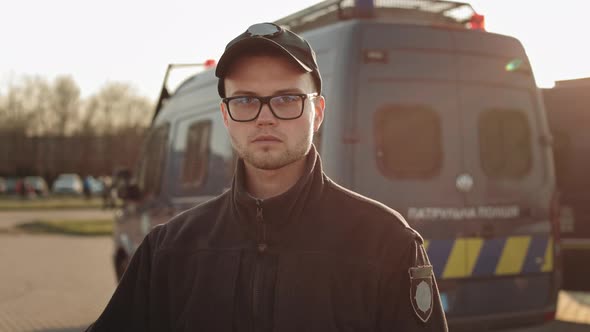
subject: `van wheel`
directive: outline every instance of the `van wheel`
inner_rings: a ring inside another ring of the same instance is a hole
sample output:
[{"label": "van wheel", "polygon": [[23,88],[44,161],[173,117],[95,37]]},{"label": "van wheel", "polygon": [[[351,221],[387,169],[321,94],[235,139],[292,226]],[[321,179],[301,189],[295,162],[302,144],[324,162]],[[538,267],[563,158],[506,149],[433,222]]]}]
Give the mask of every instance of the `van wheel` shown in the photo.
[{"label": "van wheel", "polygon": [[129,259],[127,255],[125,254],[119,254],[116,260],[115,267],[117,279],[119,283],[129,263]]}]

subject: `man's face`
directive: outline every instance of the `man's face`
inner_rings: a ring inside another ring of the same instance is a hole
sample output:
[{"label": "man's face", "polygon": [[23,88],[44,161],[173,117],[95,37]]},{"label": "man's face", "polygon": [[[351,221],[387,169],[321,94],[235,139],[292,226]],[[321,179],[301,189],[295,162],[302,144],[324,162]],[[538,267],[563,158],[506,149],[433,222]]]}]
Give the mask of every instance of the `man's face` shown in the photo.
[{"label": "man's face", "polygon": [[[314,131],[318,130],[323,119],[324,100],[322,96],[304,99],[304,112],[300,118],[289,120],[282,120],[275,117],[270,110],[268,105],[263,106],[258,118],[249,122],[237,122],[232,120],[228,113],[227,107],[222,101],[221,109],[225,125],[228,130],[234,148],[242,159],[247,163],[259,169],[272,170],[281,168],[303,158],[308,152],[311,146]],[[238,59],[233,65],[230,72],[225,78],[225,89],[227,97],[241,96],[271,96],[289,94],[304,94],[316,92],[311,75],[303,72],[285,58],[268,56],[252,56]]]}]

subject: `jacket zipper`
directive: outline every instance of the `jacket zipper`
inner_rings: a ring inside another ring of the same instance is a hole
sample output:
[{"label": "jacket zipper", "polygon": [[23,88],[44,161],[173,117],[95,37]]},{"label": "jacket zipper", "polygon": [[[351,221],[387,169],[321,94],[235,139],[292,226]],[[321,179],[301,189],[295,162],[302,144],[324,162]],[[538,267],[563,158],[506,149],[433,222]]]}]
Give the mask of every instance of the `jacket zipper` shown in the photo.
[{"label": "jacket zipper", "polygon": [[263,258],[262,256],[265,252],[267,248],[266,227],[263,216],[262,203],[261,199],[256,201],[257,206],[256,221],[258,231],[257,232],[258,236],[257,237],[258,242],[257,245],[258,254],[255,261],[252,294],[252,313],[253,321],[252,319],[253,331],[256,331],[257,324],[260,320],[261,291],[262,283],[261,277],[262,271]]}]

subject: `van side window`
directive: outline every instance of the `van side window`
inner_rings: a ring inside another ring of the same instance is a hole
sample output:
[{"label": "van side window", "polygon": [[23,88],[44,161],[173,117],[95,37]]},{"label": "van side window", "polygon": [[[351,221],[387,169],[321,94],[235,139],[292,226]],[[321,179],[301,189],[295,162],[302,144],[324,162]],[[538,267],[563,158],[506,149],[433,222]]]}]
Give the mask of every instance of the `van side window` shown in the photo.
[{"label": "van side window", "polygon": [[211,128],[211,120],[192,123],[188,130],[186,140],[186,152],[182,168],[181,182],[183,187],[187,189],[191,189],[198,188],[202,183],[206,175],[209,158],[209,144]]},{"label": "van side window", "polygon": [[159,194],[161,187],[161,178],[165,163],[165,153],[168,140],[169,124],[165,124],[152,130],[148,135],[144,149],[144,158],[142,161],[139,173],[138,183],[141,190],[144,194],[148,194],[155,195]]},{"label": "van side window", "polygon": [[480,159],[484,173],[490,177],[501,178],[518,178],[523,176],[531,169],[531,132],[525,113],[518,110],[498,109],[482,112],[479,119]]},{"label": "van side window", "polygon": [[383,175],[389,178],[424,178],[434,176],[440,169],[442,162],[441,131],[440,119],[435,111],[428,106],[420,105],[387,105],[376,112],[374,118],[376,153],[378,168]]}]

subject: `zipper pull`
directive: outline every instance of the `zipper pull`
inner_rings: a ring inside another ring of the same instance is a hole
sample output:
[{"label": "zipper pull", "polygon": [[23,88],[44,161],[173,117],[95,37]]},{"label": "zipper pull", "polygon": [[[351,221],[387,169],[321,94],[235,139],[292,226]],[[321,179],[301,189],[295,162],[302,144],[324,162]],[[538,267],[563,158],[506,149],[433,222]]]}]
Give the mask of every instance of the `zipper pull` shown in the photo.
[{"label": "zipper pull", "polygon": [[259,253],[264,253],[268,247],[269,246],[265,243],[259,243],[257,247]]},{"label": "zipper pull", "polygon": [[262,228],[262,240],[258,242],[257,248],[259,253],[264,253],[268,247],[266,243],[266,225],[264,222],[261,203],[261,199],[256,201],[257,205],[257,213],[256,218],[260,228],[261,226]]},{"label": "zipper pull", "polygon": [[256,200],[257,208],[256,218],[259,223],[261,223],[263,222],[263,218],[261,202],[260,200]]}]

